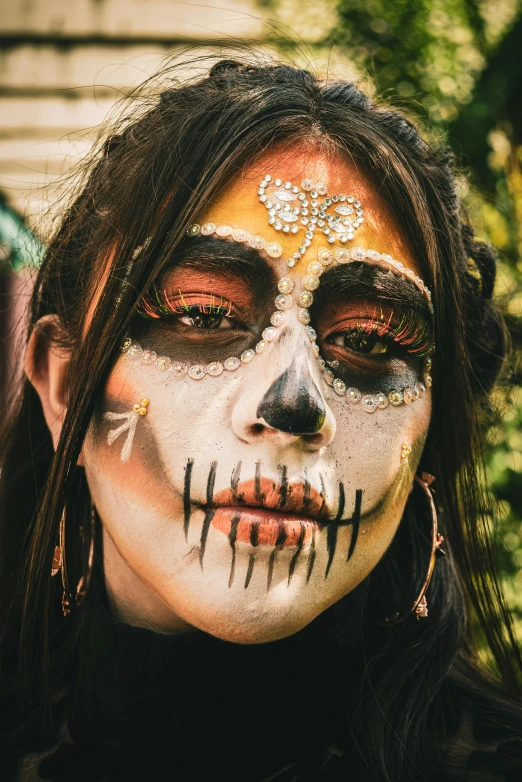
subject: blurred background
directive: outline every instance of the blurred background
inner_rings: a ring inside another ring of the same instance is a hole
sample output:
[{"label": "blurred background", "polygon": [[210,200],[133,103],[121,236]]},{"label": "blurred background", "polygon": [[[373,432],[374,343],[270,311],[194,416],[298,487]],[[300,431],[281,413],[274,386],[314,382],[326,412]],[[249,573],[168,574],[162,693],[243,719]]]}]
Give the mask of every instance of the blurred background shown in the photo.
[{"label": "blurred background", "polygon": [[52,214],[59,213],[64,176],[89,150],[99,125],[122,97],[162,65],[164,58],[197,44],[204,53],[212,53],[219,43],[245,43],[304,65],[319,73],[356,79],[367,92],[399,108],[423,128],[426,136],[448,142],[456,153],[463,175],[459,182],[462,198],[479,235],[496,245],[501,261],[497,292],[509,322],[514,344],[513,359],[494,401],[496,418],[489,431],[488,464],[490,484],[496,510],[491,522],[497,535],[506,590],[522,637],[522,71],[522,0],[313,0],[212,0],[202,3],[165,0],[2,0],[0,71],[0,393],[7,393],[19,355],[13,355],[11,334],[27,300],[27,279],[41,257]]}]

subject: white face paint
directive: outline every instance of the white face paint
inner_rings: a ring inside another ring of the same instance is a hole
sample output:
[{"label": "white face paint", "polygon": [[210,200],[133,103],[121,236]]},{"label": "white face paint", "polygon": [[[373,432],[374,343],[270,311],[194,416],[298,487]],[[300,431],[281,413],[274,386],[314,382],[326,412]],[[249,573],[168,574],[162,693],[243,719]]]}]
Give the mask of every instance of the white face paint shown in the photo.
[{"label": "white face paint", "polygon": [[[107,533],[106,579],[116,607],[130,601],[152,606],[150,618],[137,608],[131,620],[168,630],[176,626],[175,618],[225,639],[241,642],[269,641],[296,632],[362,581],[382,557],[398,528],[430,421],[431,391],[412,403],[379,409],[346,397],[346,387],[380,400],[423,380],[423,358],[429,345],[429,304],[417,277],[416,266],[385,205],[370,194],[370,185],[344,161],[314,157],[305,161],[295,154],[290,158],[269,159],[246,171],[204,215],[203,224],[228,225],[267,240],[264,247],[212,231],[187,238],[173,264],[141,308],[150,319],[138,318],[131,337],[142,346],[125,351],[111,373],[101,411],[94,418],[83,452],[92,497]],[[274,235],[257,200],[260,175],[270,167],[296,182],[296,169],[326,183],[331,192],[365,191],[365,226],[357,225],[357,245],[402,259],[414,277],[368,257],[354,263],[325,265],[308,311],[327,372],[316,355],[316,342],[297,300],[310,286],[301,279],[311,273],[306,267],[332,247],[318,236],[297,267],[287,267],[296,247],[296,234]],[[121,571],[131,572],[134,595],[123,595]],[[292,306],[278,311],[273,301],[288,288]],[[271,315],[284,310],[284,318],[272,329]],[[281,243],[282,255],[270,249],[275,240]],[[239,367],[225,360],[239,357]],[[193,368],[185,375],[184,362]]]}]

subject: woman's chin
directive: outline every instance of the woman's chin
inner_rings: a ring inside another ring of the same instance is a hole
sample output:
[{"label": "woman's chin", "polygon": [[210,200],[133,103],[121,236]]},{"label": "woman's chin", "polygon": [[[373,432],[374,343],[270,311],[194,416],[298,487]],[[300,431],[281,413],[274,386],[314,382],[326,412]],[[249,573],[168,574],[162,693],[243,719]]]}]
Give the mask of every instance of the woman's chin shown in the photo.
[{"label": "woman's chin", "polygon": [[187,601],[187,594],[182,606],[176,605],[176,613],[186,622],[195,628],[225,641],[240,644],[260,644],[283,639],[301,630],[326,608],[323,604],[314,605],[300,595],[286,596],[269,595],[257,596],[241,594],[237,600],[230,594],[221,594],[214,592],[211,602],[201,595]]}]

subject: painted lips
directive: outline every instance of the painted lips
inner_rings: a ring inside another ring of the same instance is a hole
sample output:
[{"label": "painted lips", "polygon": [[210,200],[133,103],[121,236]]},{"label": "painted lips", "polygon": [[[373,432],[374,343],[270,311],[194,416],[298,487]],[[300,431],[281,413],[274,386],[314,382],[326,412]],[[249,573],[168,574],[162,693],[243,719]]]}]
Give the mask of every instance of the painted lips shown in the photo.
[{"label": "painted lips", "polygon": [[303,484],[282,483],[278,485],[266,477],[242,483],[233,489],[227,489],[217,493],[213,499],[215,510],[211,523],[230,538],[231,545],[237,541],[248,542],[255,546],[285,547],[306,545],[312,538],[316,530],[323,528],[320,519],[328,519],[328,509],[321,495],[307,483]]}]

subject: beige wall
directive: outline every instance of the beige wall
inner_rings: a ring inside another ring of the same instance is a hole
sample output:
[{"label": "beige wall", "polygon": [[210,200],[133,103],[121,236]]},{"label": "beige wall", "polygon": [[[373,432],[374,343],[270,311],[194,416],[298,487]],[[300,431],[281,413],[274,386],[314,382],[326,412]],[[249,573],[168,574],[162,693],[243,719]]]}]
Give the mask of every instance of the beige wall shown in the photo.
[{"label": "beige wall", "polygon": [[191,2],[179,3],[168,0],[2,0],[0,18],[0,188],[11,204],[34,225],[38,225],[54,193],[44,189],[89,149],[92,130],[106,115],[118,97],[157,68],[165,55],[178,51],[188,43],[211,44],[218,39],[261,40],[267,29],[256,16],[259,12],[254,0],[208,0],[203,3]]}]

